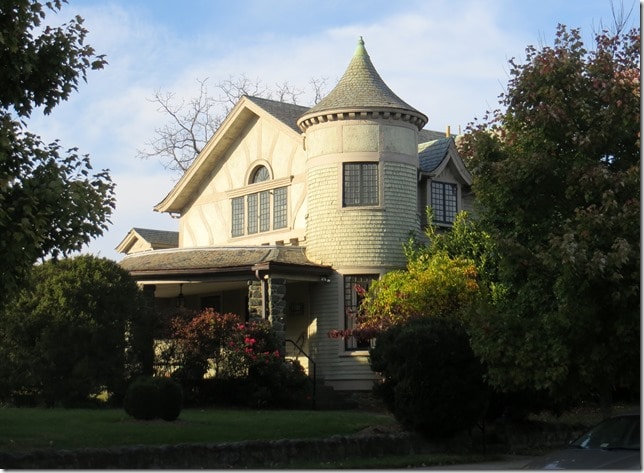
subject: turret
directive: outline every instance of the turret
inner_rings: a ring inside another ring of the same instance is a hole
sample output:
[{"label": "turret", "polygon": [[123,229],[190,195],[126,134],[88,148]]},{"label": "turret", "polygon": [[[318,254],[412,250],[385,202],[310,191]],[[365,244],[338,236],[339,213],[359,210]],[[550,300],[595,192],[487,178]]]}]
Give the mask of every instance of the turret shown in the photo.
[{"label": "turret", "polygon": [[307,157],[308,214],[307,221],[307,256],[312,260],[337,267],[394,268],[404,266],[403,244],[411,232],[420,230],[417,208],[418,144],[418,132],[427,122],[427,117],[398,97],[384,82],[374,67],[361,39],[346,71],[334,89],[322,100],[299,118],[298,125],[304,133],[304,145]]}]

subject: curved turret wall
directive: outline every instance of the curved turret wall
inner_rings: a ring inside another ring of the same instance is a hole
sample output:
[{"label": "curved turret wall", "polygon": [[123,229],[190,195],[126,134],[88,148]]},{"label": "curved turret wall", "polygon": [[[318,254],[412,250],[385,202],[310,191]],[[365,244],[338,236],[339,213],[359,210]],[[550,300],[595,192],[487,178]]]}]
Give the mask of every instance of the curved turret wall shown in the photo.
[{"label": "curved turret wall", "polygon": [[[393,268],[406,266],[403,247],[411,231],[419,231],[419,217],[417,213],[417,125],[412,121],[388,114],[368,113],[370,114],[333,115],[309,124],[305,136],[305,145],[307,157],[307,185],[309,197],[307,223],[307,255],[311,260],[332,265],[336,268],[349,267],[370,267]],[[368,162],[378,163],[379,194],[378,205],[343,207],[343,163]]]}]

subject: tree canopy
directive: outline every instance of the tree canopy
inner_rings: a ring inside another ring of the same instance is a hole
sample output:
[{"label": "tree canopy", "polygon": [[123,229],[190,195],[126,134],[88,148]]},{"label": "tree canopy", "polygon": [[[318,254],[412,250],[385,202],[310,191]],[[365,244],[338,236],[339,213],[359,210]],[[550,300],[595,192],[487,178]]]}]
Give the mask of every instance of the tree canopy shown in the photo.
[{"label": "tree canopy", "polygon": [[116,263],[107,259],[84,255],[55,261],[51,260],[33,267],[20,292],[0,310],[0,399],[11,401],[21,396],[47,405],[76,403],[86,401],[89,395],[99,393],[105,389],[123,395],[126,378],[140,373],[136,354],[131,352],[135,345],[131,335],[137,331],[132,329],[146,315],[138,287],[129,274]]},{"label": "tree canopy", "polygon": [[46,114],[76,91],[81,80],[85,81],[89,70],[103,68],[107,61],[84,42],[87,32],[79,15],[59,27],[45,24],[46,13],[61,11],[64,0],[43,3],[32,0],[17,0],[0,5],[0,136],[0,258],[3,262],[0,278],[0,303],[19,286],[21,278],[38,259],[51,255],[55,257],[79,250],[94,237],[101,235],[106,228],[115,203],[114,186],[106,170],[93,173],[88,155],[79,154],[78,148],[65,149],[58,141],[46,144],[35,134],[27,130],[28,117],[39,107]]},{"label": "tree canopy", "polygon": [[498,247],[499,280],[508,293],[482,320],[472,346],[488,365],[490,380],[498,387],[544,389],[561,395],[591,392],[608,402],[611,390],[621,386],[635,386],[639,384],[640,275],[640,30],[596,33],[594,50],[586,50],[578,30],[559,25],[553,46],[528,47],[524,64],[512,60],[508,88],[501,98],[502,109],[490,113],[482,123],[473,125],[465,137],[461,150],[470,164],[479,206],[476,213]]}]

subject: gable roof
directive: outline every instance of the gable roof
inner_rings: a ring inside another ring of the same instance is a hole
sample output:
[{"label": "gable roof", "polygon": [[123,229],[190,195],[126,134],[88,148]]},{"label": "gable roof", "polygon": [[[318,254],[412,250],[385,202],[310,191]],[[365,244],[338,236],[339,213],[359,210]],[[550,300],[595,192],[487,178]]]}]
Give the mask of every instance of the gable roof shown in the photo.
[{"label": "gable roof", "polygon": [[431,177],[440,174],[451,161],[463,180],[468,185],[472,185],[472,177],[461,158],[456,148],[455,142],[453,137],[445,137],[419,144],[419,168],[421,173]]},{"label": "gable roof", "polygon": [[115,249],[121,253],[128,253],[135,244],[140,240],[147,242],[152,250],[178,247],[179,233],[174,231],[167,231],[135,227],[130,230],[126,236]]},{"label": "gable roof", "polygon": [[344,74],[332,91],[322,99],[319,103],[312,107],[298,120],[298,124],[302,130],[306,129],[312,118],[332,111],[345,113],[371,111],[377,111],[398,113],[402,111],[413,120],[420,130],[428,122],[427,116],[423,114],[397,96],[386,84],[375,68],[364,46],[364,42],[361,36],[353,57]]},{"label": "gable roof", "polygon": [[245,96],[248,100],[254,103],[292,129],[298,134],[301,132],[297,126],[297,119],[309,109],[304,106],[297,105],[251,96]]},{"label": "gable roof", "polygon": [[242,96],[222,123],[213,136],[206,144],[199,154],[165,198],[155,206],[154,210],[159,212],[180,213],[199,187],[201,183],[210,173],[217,163],[217,157],[223,155],[236,139],[238,135],[252,119],[261,116],[274,121],[279,127],[283,127],[286,133],[292,133],[295,139],[299,139],[300,133],[295,125],[295,117],[305,111],[306,107],[278,102],[271,100],[247,96]]},{"label": "gable roof", "polygon": [[422,172],[432,172],[437,168],[446,156],[452,139],[444,137],[439,139],[424,143],[419,145],[419,167]]}]

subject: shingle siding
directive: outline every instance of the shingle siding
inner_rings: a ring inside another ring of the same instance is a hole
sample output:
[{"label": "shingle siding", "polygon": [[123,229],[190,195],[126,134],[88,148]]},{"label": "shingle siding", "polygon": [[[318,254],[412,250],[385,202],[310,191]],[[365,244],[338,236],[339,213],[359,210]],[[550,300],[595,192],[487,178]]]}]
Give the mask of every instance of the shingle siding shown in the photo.
[{"label": "shingle siding", "polygon": [[416,171],[414,167],[396,163],[383,162],[379,168],[383,175],[383,201],[379,207],[342,208],[340,200],[341,196],[341,166],[335,164],[310,170],[308,183],[309,195],[316,195],[315,199],[309,199],[309,215],[307,223],[307,254],[309,258],[339,268],[358,265],[371,266],[404,267],[405,261],[402,246],[411,231],[418,230],[418,218],[415,206],[408,204],[417,200]]}]

